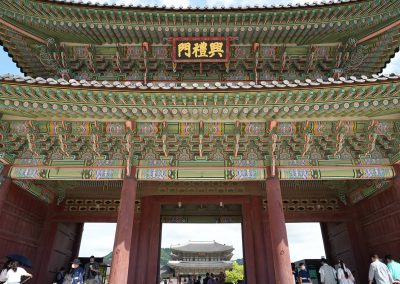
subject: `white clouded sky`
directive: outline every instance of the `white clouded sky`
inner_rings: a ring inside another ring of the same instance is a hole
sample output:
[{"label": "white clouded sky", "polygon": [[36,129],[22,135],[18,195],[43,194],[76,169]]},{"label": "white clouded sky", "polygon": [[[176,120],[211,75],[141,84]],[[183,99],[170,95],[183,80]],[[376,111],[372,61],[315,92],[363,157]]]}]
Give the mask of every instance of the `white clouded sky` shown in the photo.
[{"label": "white clouded sky", "polygon": [[79,255],[81,257],[88,257],[92,255],[98,257],[102,257],[110,253],[113,249],[115,232],[116,230],[116,223],[85,223],[84,228],[81,244]]},{"label": "white clouded sky", "polygon": [[386,67],[383,71],[384,74],[388,74],[393,73],[400,74],[400,52],[397,52],[395,56]]},{"label": "white clouded sky", "polygon": [[[235,249],[233,259],[243,258],[242,239],[241,224],[163,224],[161,247],[168,248],[172,245],[183,244],[189,241],[214,241],[228,245],[232,245]],[[295,261],[307,258],[319,258],[325,255],[323,243],[319,223],[289,223],[287,226],[290,252],[292,261]],[[85,223],[84,232],[81,245],[80,256],[85,257],[92,255],[101,257],[106,255],[111,252],[113,247],[116,224],[98,223]]]}]

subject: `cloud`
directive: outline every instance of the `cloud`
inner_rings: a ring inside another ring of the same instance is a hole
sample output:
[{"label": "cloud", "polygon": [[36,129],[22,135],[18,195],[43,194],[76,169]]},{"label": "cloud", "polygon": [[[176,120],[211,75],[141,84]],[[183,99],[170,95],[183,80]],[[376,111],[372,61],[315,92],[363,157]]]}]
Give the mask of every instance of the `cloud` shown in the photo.
[{"label": "cloud", "polygon": [[161,0],[161,5],[164,5],[168,7],[181,7],[186,8],[190,6],[192,6],[190,0]]},{"label": "cloud", "polygon": [[324,245],[323,243],[321,231],[319,223],[288,223],[286,224],[288,235],[289,247],[290,255],[292,262],[304,259],[318,259],[325,255]]},{"label": "cloud", "polygon": [[382,73],[385,74],[395,73],[396,74],[400,74],[400,52],[397,52],[395,56],[386,67],[383,71]]},{"label": "cloud", "polygon": [[116,223],[85,223],[81,244],[79,255],[81,257],[88,257],[92,255],[102,257],[110,253],[113,249],[116,227]]}]

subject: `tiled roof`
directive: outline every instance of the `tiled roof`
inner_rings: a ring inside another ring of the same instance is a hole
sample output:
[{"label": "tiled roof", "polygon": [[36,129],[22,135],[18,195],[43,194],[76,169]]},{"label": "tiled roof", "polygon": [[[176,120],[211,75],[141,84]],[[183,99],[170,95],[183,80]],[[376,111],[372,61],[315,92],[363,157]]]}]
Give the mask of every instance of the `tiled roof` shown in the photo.
[{"label": "tiled roof", "polygon": [[128,8],[141,9],[183,10],[193,11],[197,10],[198,11],[231,10],[248,10],[271,9],[278,9],[299,8],[316,7],[336,5],[352,3],[356,3],[363,2],[360,0],[342,0],[320,1],[315,1],[311,3],[292,3],[276,5],[270,5],[238,6],[232,6],[224,7],[226,6],[200,7],[185,7],[181,6],[177,7],[174,6],[168,7],[165,5],[160,6],[158,5],[138,5],[122,3],[123,4],[107,3],[101,3],[94,1],[70,0],[41,0],[47,2],[51,2],[65,4],[73,4],[85,6],[102,7]]},{"label": "tiled roof", "polygon": [[202,269],[222,267],[231,267],[233,262],[229,261],[169,261],[167,265],[173,268],[191,268]]},{"label": "tiled roof", "polygon": [[202,82],[151,82],[146,84],[136,81],[95,81],[77,80],[73,79],[69,80],[37,77],[38,78],[16,76],[7,74],[5,75],[0,75],[0,81],[17,82],[25,82],[30,84],[49,85],[55,85],[76,87],[93,88],[134,89],[145,90],[204,90],[249,89],[293,88],[297,88],[330,85],[347,85],[355,83],[364,83],[400,79],[400,74],[394,75],[381,75],[363,76],[359,77],[351,76],[349,78],[341,77],[337,79],[332,78],[311,80],[312,79],[288,81],[290,80],[278,81],[261,81],[257,83],[253,81],[239,82],[214,82],[210,83]]},{"label": "tiled roof", "polygon": [[190,242],[186,244],[182,245],[179,245],[181,244],[171,246],[171,249],[176,251],[185,252],[229,252],[235,249],[231,246],[226,245],[218,243],[214,241],[215,242]]}]

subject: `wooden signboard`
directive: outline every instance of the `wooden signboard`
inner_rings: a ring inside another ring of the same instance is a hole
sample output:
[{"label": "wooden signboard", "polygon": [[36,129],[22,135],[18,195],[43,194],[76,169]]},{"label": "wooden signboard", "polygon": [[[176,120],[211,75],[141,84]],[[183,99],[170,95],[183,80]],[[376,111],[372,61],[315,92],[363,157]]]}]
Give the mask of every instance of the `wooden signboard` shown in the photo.
[{"label": "wooden signboard", "polygon": [[174,63],[203,62],[228,62],[230,55],[229,51],[231,38],[227,37],[174,37],[169,39],[172,41],[172,59]]}]

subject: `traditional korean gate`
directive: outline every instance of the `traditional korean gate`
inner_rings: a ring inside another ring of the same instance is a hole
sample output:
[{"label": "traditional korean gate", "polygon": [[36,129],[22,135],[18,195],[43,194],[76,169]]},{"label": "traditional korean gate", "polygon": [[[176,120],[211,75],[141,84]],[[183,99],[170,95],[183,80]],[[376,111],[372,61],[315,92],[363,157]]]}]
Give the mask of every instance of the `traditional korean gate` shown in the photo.
[{"label": "traditional korean gate", "polygon": [[[157,283],[159,272],[159,254],[161,238],[161,224],[169,222],[180,222],[193,221],[229,223],[234,222],[241,222],[243,230],[243,245],[245,265],[245,272],[248,283],[261,283],[260,281],[267,279],[272,283],[274,282],[274,270],[272,262],[268,262],[267,259],[272,259],[270,245],[270,235],[267,229],[268,223],[261,198],[254,196],[149,196],[143,198],[140,207],[140,216],[135,217],[134,232],[132,240],[132,252],[129,272],[129,283]],[[218,208],[213,212],[195,213],[189,210],[185,213],[177,215],[175,208],[183,207],[192,208],[197,205]]]}]

